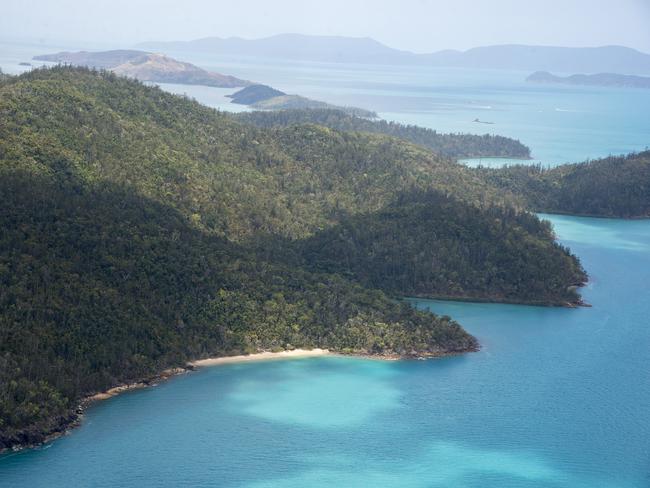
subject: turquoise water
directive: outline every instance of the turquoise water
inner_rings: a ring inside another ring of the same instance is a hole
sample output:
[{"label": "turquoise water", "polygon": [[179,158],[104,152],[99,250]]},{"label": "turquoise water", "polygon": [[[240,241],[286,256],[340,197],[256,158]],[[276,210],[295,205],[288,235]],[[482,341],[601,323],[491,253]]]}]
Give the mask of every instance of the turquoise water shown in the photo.
[{"label": "turquoise water", "polygon": [[[323,486],[480,487],[649,487],[650,479],[650,222],[550,216],[562,241],[579,255],[592,278],[583,294],[592,307],[577,310],[419,300],[416,305],[455,317],[479,338],[484,348],[478,353],[432,361],[385,362],[345,358],[329,358],[223,366],[176,378],[155,388],[129,393],[91,407],[81,428],[43,448],[0,457],[0,487],[124,486],[313,487]],[[383,117],[445,131],[488,132],[517,137],[530,146],[537,160],[550,164],[643,149],[650,139],[650,91],[532,86],[521,82],[528,73],[430,69],[422,67],[356,66],[178,56],[208,68],[273,85],[286,91],[334,103],[361,106],[378,111]],[[28,68],[18,66],[35,54],[60,50],[54,47],[6,44],[0,44],[0,68],[13,74]],[[166,84],[165,89],[189,95],[220,109],[236,108],[225,97],[229,90]],[[472,123],[474,118],[495,123],[488,125]]]},{"label": "turquoise water", "polygon": [[416,305],[455,317],[482,341],[481,352],[439,360],[386,362],[351,358],[325,358],[230,365],[204,369],[149,389],[125,394],[92,407],[79,430],[43,448],[0,457],[0,486],[61,487],[77,486],[172,487],[396,487],[648,487],[650,483],[650,312],[650,222],[550,216],[561,239],[579,255],[592,276],[584,295],[593,308],[567,309],[417,300]]}]

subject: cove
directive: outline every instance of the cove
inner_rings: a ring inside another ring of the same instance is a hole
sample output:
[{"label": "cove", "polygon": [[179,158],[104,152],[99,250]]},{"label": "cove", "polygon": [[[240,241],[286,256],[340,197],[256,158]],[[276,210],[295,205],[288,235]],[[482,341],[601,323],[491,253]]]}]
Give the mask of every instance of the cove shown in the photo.
[{"label": "cove", "polygon": [[71,434],[39,449],[0,456],[0,487],[148,486],[243,487],[395,486],[408,487],[647,487],[650,482],[650,316],[650,221],[629,221],[542,215],[552,220],[560,240],[579,256],[590,275],[590,284],[581,292],[593,308],[567,309],[493,304],[416,300],[414,305],[452,316],[478,337],[483,346],[481,352],[437,360],[393,362],[334,357],[218,366],[176,378],[154,388],[131,392],[94,405],[88,412],[82,426]]}]

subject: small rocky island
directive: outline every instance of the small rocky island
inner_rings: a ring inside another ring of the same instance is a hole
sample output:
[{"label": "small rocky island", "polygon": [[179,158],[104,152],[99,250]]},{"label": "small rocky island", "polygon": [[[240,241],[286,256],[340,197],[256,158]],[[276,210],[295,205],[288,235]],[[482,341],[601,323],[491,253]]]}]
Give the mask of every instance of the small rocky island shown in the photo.
[{"label": "small rocky island", "polygon": [[554,75],[545,71],[539,71],[532,74],[526,78],[527,82],[592,86],[614,87],[637,88],[641,88],[650,89],[650,77],[646,77],[633,75],[626,75],[611,73],[601,73],[588,75],[584,74],[576,74],[564,77]]},{"label": "small rocky island", "polygon": [[46,61],[110,70],[119,75],[135,78],[142,81],[199,85],[226,88],[243,87],[251,85],[250,81],[240,79],[233,76],[207,71],[190,63],[179,61],[163,54],[157,54],[136,50],[113,50],[100,52],[64,52],[35,56],[33,60]]},{"label": "small rocky island", "polygon": [[254,109],[263,110],[286,110],[309,109],[336,109],[344,112],[349,115],[366,118],[374,118],[378,116],[375,112],[356,107],[342,107],[296,95],[291,95],[266,85],[260,84],[255,84],[246,87],[228,96],[232,103],[247,105]]}]

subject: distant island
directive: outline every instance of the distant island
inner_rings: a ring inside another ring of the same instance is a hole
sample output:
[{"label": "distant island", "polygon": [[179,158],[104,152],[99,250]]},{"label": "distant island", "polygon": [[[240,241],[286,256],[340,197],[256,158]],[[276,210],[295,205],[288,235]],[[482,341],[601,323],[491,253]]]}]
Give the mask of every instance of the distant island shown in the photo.
[{"label": "distant island", "polygon": [[261,39],[226,38],[211,37],[189,41],[173,42],[149,42],[138,45],[143,49],[170,52],[208,52],[224,56],[268,58],[335,63],[410,65],[534,71],[539,70],[554,72],[584,72],[589,73],[606,72],[640,74],[650,74],[650,55],[624,46],[576,47],[522,45],[500,45],[477,47],[463,51],[450,49],[421,54],[392,48],[368,37],[361,38],[334,36],[315,36],[296,34],[281,34]]},{"label": "distant island", "polygon": [[251,85],[250,81],[240,79],[233,76],[207,71],[190,63],[179,61],[165,55],[136,50],[112,50],[100,52],[64,52],[35,56],[34,60],[55,62],[87,67],[111,70],[117,74],[137,79],[143,81],[197,85],[227,88],[241,87]]},{"label": "distant island", "polygon": [[624,75],[612,73],[601,73],[589,75],[583,74],[576,74],[564,77],[554,75],[545,71],[539,71],[532,74],[526,78],[526,82],[541,83],[547,83],[590,86],[619,87],[634,88],[650,88],[650,77],[646,77],[633,75]]},{"label": "distant island", "polygon": [[318,109],[324,108],[337,109],[356,116],[371,118],[376,117],[376,112],[356,107],[342,107],[296,95],[290,95],[265,85],[214,72],[209,72],[195,65],[175,59],[166,55],[136,50],[110,50],[101,52],[63,52],[34,56],[34,60],[55,62],[77,66],[109,70],[118,75],[149,82],[200,85],[223,88],[245,87],[244,89],[229,96],[233,103],[246,105],[262,110],[303,109],[309,108]]},{"label": "distant island", "polygon": [[263,84],[256,84],[247,87],[233,94],[226,96],[232,99],[232,103],[247,105],[253,105],[259,102],[280,96],[287,95],[283,92]]},{"label": "distant island", "polygon": [[256,84],[247,87],[233,94],[226,96],[232,99],[232,103],[247,105],[253,108],[261,110],[286,110],[309,109],[334,109],[339,110],[349,115],[367,118],[373,118],[378,117],[376,113],[372,111],[356,107],[344,107],[338,106],[296,95],[290,95],[266,85]]}]

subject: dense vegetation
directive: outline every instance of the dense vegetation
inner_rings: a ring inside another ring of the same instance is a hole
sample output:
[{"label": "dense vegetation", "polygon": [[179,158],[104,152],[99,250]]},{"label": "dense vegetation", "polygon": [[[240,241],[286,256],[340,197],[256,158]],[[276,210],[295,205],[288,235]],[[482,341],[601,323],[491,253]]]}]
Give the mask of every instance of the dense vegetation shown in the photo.
[{"label": "dense vegetation", "polygon": [[85,185],[26,174],[2,172],[0,187],[3,209],[0,213],[0,287],[0,429],[0,448],[18,442],[40,440],[39,434],[56,426],[62,418],[69,418],[75,398],[152,374],[171,365],[202,356],[254,352],[261,349],[321,346],[343,351],[414,353],[422,354],[472,350],[477,342],[452,321],[420,312],[336,276],[318,275],[252,260],[238,246],[193,228],[178,212],[111,184]]},{"label": "dense vegetation", "polygon": [[[381,135],[342,132],[314,125],[262,129],[241,123],[195,102],[107,73],[59,66],[5,79],[0,86],[0,227],[0,447],[35,441],[74,418],[73,407],[81,396],[148,375],[195,357],[298,346],[322,346],[341,351],[410,354],[442,354],[476,349],[476,341],[451,319],[417,311],[392,298],[401,294],[446,295],[514,301],[557,303],[577,298],[567,287],[583,277],[576,259],[554,244],[548,228],[534,217],[512,210],[510,197],[468,169],[410,143]],[[414,276],[419,264],[430,266],[435,260],[436,268]],[[388,264],[376,255],[373,245],[392,259]],[[397,259],[392,244],[405,245]],[[336,245],[347,265],[337,264]],[[390,241],[399,233],[413,238]],[[340,236],[353,235],[352,246]],[[377,266],[377,271],[362,270],[364,265]],[[401,272],[389,267],[404,264]]]},{"label": "dense vegetation", "polygon": [[566,250],[552,240],[550,223],[541,221],[531,214],[516,212],[511,208],[491,207],[479,213],[470,205],[436,192],[413,192],[405,195],[375,214],[354,216],[302,243],[305,262],[313,269],[352,276],[366,286],[404,295],[429,297],[464,298],[547,304],[580,301],[572,286],[567,291],[567,284],[580,285],[585,279],[584,272]]},{"label": "dense vegetation", "polygon": [[261,127],[278,127],[309,123],[317,124],[342,131],[352,131],[382,134],[393,136],[425,147],[441,155],[453,158],[492,157],[530,158],[530,149],[517,140],[499,136],[486,134],[481,136],[470,134],[443,134],[431,129],[380,120],[373,120],[352,115],[339,110],[323,109],[305,109],[303,110],[284,110],[280,111],[243,113],[236,115],[239,120]]},{"label": "dense vegetation", "polygon": [[528,208],[543,212],[606,217],[650,217],[650,150],[625,156],[613,156],[577,164],[567,164],[551,168],[518,165],[497,169],[477,168],[477,174],[496,186],[519,196]]}]

